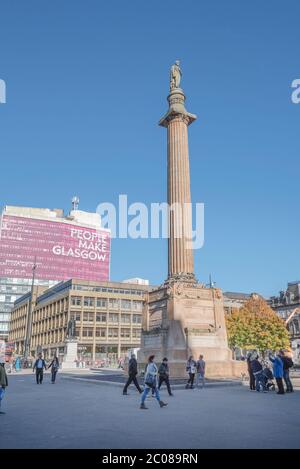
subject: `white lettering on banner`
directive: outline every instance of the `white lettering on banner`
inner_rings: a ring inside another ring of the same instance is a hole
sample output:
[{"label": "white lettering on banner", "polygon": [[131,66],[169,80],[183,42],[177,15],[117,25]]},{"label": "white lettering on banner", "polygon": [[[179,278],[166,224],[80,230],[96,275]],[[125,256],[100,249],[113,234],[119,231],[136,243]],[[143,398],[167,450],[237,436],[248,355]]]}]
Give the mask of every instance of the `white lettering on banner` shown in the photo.
[{"label": "white lettering on banner", "polygon": [[99,252],[84,250],[82,250],[78,248],[72,249],[73,248],[66,249],[65,247],[58,245],[57,245],[53,247],[52,252],[56,255],[62,256],[79,258],[92,260],[99,260],[104,261],[106,258],[106,254],[100,254]]},{"label": "white lettering on banner", "polygon": [[97,243],[79,240],[79,248],[83,248],[89,250],[97,251],[102,252],[106,252],[106,241],[103,243]]},{"label": "white lettering on banner", "polygon": [[107,235],[94,232],[86,231],[72,228],[71,231],[71,237],[74,238],[81,240],[91,241],[106,242],[107,238]]}]

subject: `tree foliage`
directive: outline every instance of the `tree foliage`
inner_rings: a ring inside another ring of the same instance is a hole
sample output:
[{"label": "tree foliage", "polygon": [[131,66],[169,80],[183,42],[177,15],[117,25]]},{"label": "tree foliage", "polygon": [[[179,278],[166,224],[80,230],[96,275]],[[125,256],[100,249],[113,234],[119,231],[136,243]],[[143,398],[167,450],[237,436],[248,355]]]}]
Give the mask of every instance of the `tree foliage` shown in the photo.
[{"label": "tree foliage", "polygon": [[280,318],[276,314],[263,298],[257,295],[252,295],[250,299],[239,309],[234,309],[231,314],[226,317],[226,322],[228,337],[228,341],[231,348],[238,347],[249,350],[254,349],[263,352],[267,350],[276,350],[289,347],[289,336],[284,321]]}]

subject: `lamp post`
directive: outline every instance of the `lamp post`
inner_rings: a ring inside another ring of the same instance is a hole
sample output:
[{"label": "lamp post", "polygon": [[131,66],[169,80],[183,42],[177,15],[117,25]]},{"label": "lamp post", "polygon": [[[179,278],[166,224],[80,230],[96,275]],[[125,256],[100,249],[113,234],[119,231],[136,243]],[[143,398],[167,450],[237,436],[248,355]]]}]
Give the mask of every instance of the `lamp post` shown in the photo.
[{"label": "lamp post", "polygon": [[24,354],[24,358],[27,359],[29,355],[29,351],[31,339],[32,321],[32,308],[33,296],[34,288],[36,265],[36,258],[35,256],[34,263],[32,269],[32,278],[31,291],[29,304],[28,309],[27,323],[25,341]]}]

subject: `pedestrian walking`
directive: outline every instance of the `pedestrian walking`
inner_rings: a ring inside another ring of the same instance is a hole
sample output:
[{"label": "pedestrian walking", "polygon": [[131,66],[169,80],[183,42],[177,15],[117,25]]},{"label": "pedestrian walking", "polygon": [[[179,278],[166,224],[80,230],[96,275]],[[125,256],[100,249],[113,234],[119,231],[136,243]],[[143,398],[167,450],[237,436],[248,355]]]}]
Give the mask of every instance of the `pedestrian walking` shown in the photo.
[{"label": "pedestrian walking", "polygon": [[247,366],[249,378],[249,383],[251,392],[256,390],[255,385],[255,377],[252,370],[251,365],[251,351],[247,356]]},{"label": "pedestrian walking", "polygon": [[263,392],[267,392],[267,390],[263,373],[263,368],[262,364],[258,361],[259,356],[256,352],[251,355],[250,360],[251,369],[253,374],[255,378],[255,388],[258,393],[262,388]]},{"label": "pedestrian walking", "polygon": [[19,357],[17,357],[15,361],[15,369],[17,373],[21,368],[21,361]]},{"label": "pedestrian walking", "polygon": [[5,414],[5,412],[1,411],[1,406],[2,402],[6,389],[6,388],[8,385],[8,380],[5,368],[5,364],[4,360],[1,359],[0,366],[0,414]]},{"label": "pedestrian walking", "polygon": [[37,358],[34,364],[33,371],[34,372],[35,370],[36,374],[36,383],[38,384],[42,384],[43,380],[43,372],[44,368],[46,371],[46,365],[45,361],[42,357],[42,353],[39,353]]},{"label": "pedestrian walking", "polygon": [[281,360],[283,361],[283,378],[286,385],[286,392],[289,393],[293,392],[293,387],[292,382],[291,382],[289,373],[294,364],[292,359],[285,351],[281,350],[280,353]]},{"label": "pedestrian walking", "polygon": [[145,401],[151,389],[154,389],[155,396],[161,408],[168,405],[160,399],[160,395],[157,383],[158,368],[154,361],[155,356],[151,355],[148,359],[148,364],[146,370],[144,383],[145,385],[144,390],[142,394],[140,409],[148,409],[145,405]]},{"label": "pedestrian walking", "polygon": [[165,357],[162,362],[158,369],[158,374],[159,378],[158,383],[158,389],[160,390],[162,383],[165,382],[166,384],[169,396],[173,396],[173,394],[171,390],[169,379],[169,372],[168,359],[169,358]]},{"label": "pedestrian walking", "polygon": [[201,379],[202,384],[201,388],[203,388],[205,385],[205,366],[206,366],[203,355],[200,355],[198,360],[196,364],[197,377],[196,378],[196,387],[199,387],[199,383]]},{"label": "pedestrian walking", "polygon": [[59,361],[56,355],[55,354],[49,366],[48,365],[48,369],[51,368],[51,383],[55,385],[56,377],[59,367]]},{"label": "pedestrian walking", "polygon": [[142,393],[142,389],[141,389],[137,380],[137,376],[138,372],[137,362],[135,354],[132,354],[128,365],[128,379],[124,387],[123,391],[123,395],[127,395],[127,390],[129,386],[132,382],[136,387],[139,393]]},{"label": "pedestrian walking", "polygon": [[283,362],[280,355],[280,352],[276,355],[269,354],[269,358],[270,360],[273,364],[273,374],[277,384],[278,390],[277,394],[285,394],[283,383]]},{"label": "pedestrian walking", "polygon": [[190,356],[187,362],[186,369],[189,375],[189,377],[188,381],[186,385],[186,389],[190,388],[191,389],[195,388],[194,387],[194,381],[196,370],[196,363],[192,356]]}]

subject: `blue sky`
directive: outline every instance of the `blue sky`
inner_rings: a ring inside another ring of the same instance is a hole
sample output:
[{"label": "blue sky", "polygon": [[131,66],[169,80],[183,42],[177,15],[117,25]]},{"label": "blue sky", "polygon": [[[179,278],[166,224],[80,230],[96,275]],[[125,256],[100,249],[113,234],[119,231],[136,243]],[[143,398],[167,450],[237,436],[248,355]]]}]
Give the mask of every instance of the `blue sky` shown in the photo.
[{"label": "blue sky", "polygon": [[[0,77],[7,83],[7,103],[0,106],[0,147],[1,169],[0,204],[69,208],[72,195],[78,194],[81,200],[80,209],[93,211],[101,201],[117,202],[118,194],[128,194],[129,203],[139,201],[147,203],[166,201],[166,131],[156,124],[167,109],[168,70],[174,60],[180,58],[183,72],[182,86],[187,96],[187,109],[199,118],[189,129],[192,201],[205,203],[205,246],[195,253],[196,274],[200,281],[207,282],[209,273],[223,290],[257,292],[267,295],[276,294],[289,281],[299,279],[299,202],[300,106],[291,102],[291,81],[300,77],[299,58],[300,29],[299,24],[300,5],[298,1],[259,1],[243,2],[235,0],[175,1],[67,0],[20,0],[16,2],[1,2],[0,19]],[[116,280],[137,276],[149,278],[152,283],[161,283],[167,275],[167,246],[165,240],[113,240],[111,278]]]}]

